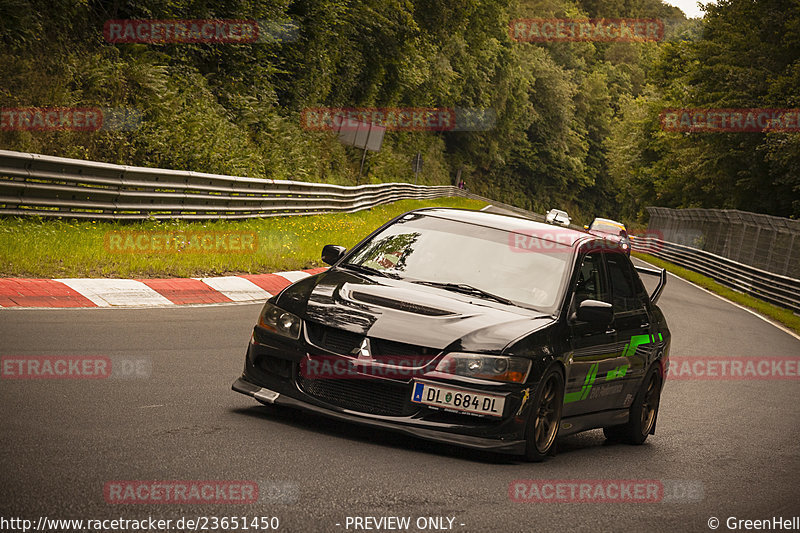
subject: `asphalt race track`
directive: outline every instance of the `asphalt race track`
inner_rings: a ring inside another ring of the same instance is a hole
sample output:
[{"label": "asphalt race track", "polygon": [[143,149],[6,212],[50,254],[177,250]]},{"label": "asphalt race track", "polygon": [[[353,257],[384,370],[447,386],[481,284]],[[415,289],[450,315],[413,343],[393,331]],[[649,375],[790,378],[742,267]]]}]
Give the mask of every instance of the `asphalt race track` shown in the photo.
[{"label": "asphalt race track", "polygon": [[[7,310],[0,312],[0,355],[102,355],[146,362],[144,374],[126,379],[82,380],[0,380],[0,513],[3,517],[83,519],[210,516],[279,517],[281,531],[346,531],[347,516],[451,517],[453,531],[709,531],[708,519],[717,516],[724,523],[729,516],[747,519],[800,516],[800,383],[796,380],[668,381],[663,392],[657,434],[641,447],[606,444],[600,430],[560,440],[557,456],[540,465],[339,423],[316,416],[263,406],[229,389],[241,370],[245,347],[260,305],[226,305],[206,307],[153,309]],[[672,276],[660,302],[673,333],[672,356],[798,356],[800,340],[754,315]],[[509,500],[509,483],[519,479],[661,479],[667,486],[692,487],[692,496],[655,503],[514,503]],[[108,504],[103,495],[104,484],[113,480],[255,480],[261,485],[259,502],[241,505],[179,504]]]}]

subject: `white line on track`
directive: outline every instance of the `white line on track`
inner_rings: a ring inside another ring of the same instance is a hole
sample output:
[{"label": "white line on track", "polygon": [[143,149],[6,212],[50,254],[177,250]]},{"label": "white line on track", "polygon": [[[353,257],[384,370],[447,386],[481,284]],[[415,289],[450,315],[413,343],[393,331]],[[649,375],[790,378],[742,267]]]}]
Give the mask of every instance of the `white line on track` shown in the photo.
[{"label": "white line on track", "polygon": [[[668,271],[668,275],[687,283],[704,292],[726,302],[751,314],[772,325],[782,331],[790,335],[800,341],[800,335],[781,324],[776,322],[769,318],[759,313],[754,310],[739,304],[694,283]],[[658,267],[638,258],[635,259],[642,262],[655,269],[660,269]]]}]

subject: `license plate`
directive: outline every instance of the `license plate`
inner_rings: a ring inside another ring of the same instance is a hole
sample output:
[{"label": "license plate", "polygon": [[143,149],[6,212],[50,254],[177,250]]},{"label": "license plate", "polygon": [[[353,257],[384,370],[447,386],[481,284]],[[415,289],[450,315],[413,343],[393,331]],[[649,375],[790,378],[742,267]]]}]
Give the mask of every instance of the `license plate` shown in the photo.
[{"label": "license plate", "polygon": [[502,417],[505,399],[503,396],[475,392],[446,386],[436,385],[426,382],[415,382],[413,389],[411,401],[415,403],[451,410],[490,416]]}]

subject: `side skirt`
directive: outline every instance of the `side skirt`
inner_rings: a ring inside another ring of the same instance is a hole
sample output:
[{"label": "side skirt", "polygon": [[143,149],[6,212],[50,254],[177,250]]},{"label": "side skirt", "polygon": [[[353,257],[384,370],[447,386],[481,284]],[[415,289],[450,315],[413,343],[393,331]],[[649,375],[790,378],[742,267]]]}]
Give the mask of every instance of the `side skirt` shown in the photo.
[{"label": "side skirt", "polygon": [[565,418],[562,419],[560,425],[557,437],[561,437],[592,429],[600,428],[618,425],[627,423],[629,418],[629,409],[618,409]]}]

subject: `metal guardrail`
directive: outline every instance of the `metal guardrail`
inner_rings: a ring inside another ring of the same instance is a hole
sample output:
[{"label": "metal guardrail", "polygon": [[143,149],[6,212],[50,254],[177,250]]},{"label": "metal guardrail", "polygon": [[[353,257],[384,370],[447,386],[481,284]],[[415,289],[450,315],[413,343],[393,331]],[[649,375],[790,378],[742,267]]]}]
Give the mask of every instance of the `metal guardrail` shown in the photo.
[{"label": "metal guardrail", "polygon": [[707,276],[733,289],[788,309],[800,314],[800,280],[765,271],[706,251],[645,236],[638,236],[632,243],[633,250],[646,253]]},{"label": "metal guardrail", "polygon": [[[236,219],[336,212],[352,212],[403,199],[430,199],[448,196],[459,196],[481,200],[528,218],[543,221],[545,216],[486,198],[452,186],[421,186],[404,183],[391,183],[350,186],[262,179],[119,165],[0,150],[0,214],[123,220],[160,219]],[[706,275],[735,289],[800,313],[800,280],[772,273],[700,249],[642,236],[634,241],[635,248]]]},{"label": "metal guardrail", "polygon": [[[482,201],[495,207],[501,208],[519,216],[540,222],[546,222],[546,215],[530,211],[514,206],[507,204],[463,190],[459,195],[464,197]],[[580,231],[586,231],[583,226],[571,223],[568,228]]]},{"label": "metal guardrail", "polygon": [[352,212],[403,199],[430,199],[448,196],[465,196],[464,191],[452,186],[425,186],[402,183],[390,183],[347,186],[280,180],[271,180],[120,165],[0,150],[0,214],[51,217],[127,220],[156,219],[239,219],[285,215],[333,212]]},{"label": "metal guardrail", "polygon": [[540,214],[507,204],[463,190],[459,189],[459,195],[468,198],[483,201],[494,206],[505,210],[525,218],[541,222],[545,222],[545,215]]}]

